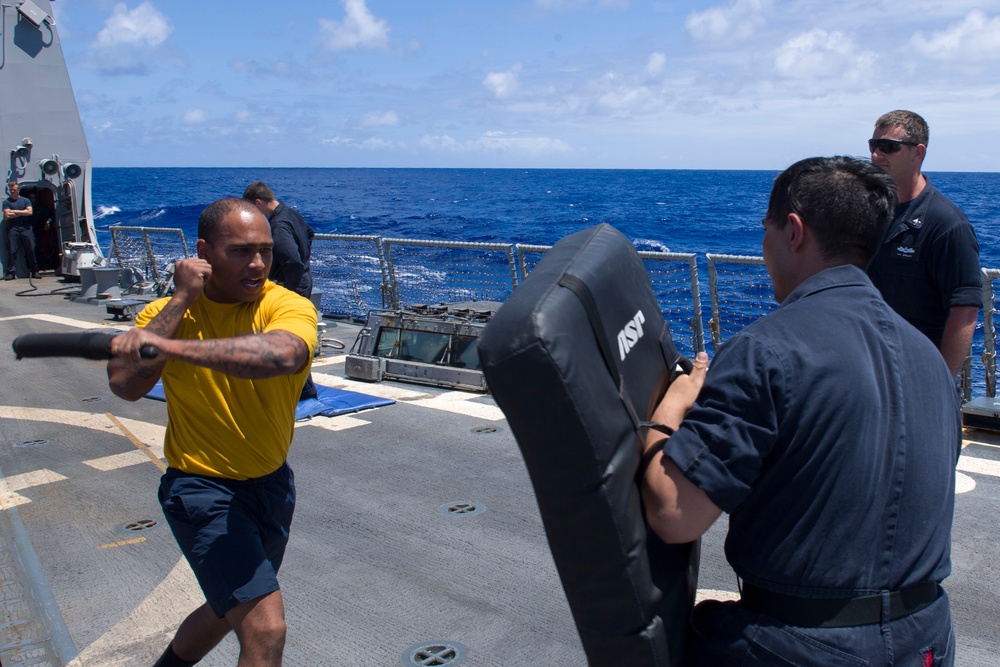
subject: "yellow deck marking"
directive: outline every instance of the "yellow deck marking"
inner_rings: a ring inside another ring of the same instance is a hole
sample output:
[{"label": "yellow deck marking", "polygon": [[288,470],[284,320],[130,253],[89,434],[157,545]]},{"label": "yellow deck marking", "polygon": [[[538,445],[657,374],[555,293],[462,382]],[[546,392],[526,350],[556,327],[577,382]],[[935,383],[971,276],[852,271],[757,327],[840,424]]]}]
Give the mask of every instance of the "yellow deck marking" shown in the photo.
[{"label": "yellow deck marking", "polygon": [[165,472],[167,467],[165,463],[146,445],[137,437],[120,421],[109,412],[104,414],[121,432],[163,472]]},{"label": "yellow deck marking", "polygon": [[96,548],[103,549],[139,543],[147,541],[145,537],[136,538],[100,545]]}]

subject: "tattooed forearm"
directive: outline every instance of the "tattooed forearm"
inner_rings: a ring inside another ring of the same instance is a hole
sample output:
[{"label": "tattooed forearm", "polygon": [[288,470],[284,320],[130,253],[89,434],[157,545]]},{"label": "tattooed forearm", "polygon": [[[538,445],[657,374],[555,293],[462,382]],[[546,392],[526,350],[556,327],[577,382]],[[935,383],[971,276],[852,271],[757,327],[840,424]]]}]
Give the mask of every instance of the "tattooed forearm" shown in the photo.
[{"label": "tattooed forearm", "polygon": [[177,341],[170,351],[172,357],[196,365],[212,369],[238,378],[259,379],[291,374],[295,372],[305,364],[309,355],[308,346],[301,338],[287,331],[274,331],[269,333],[220,339]]},{"label": "tattooed forearm", "polygon": [[184,315],[187,310],[187,306],[180,303],[175,299],[171,299],[155,317],[146,325],[145,329],[157,335],[169,338],[172,338],[176,333],[183,319]]},{"label": "tattooed forearm", "polygon": [[126,340],[139,341],[131,346],[137,348],[146,332],[169,339],[176,335],[189,304],[183,299],[175,297],[168,301],[160,312],[142,329],[134,328],[122,336],[118,342],[116,354],[109,362],[107,367],[110,387],[117,396],[130,400],[137,400],[148,392],[161,376],[166,359],[163,354],[157,361],[142,361],[121,351],[128,346],[121,342]]}]

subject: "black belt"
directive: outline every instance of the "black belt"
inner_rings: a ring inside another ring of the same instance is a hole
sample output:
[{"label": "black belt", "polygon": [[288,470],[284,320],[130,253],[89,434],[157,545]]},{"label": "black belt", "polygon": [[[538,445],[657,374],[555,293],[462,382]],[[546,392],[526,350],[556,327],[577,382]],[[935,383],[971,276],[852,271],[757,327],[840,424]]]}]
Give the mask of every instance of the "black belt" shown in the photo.
[{"label": "black belt", "polygon": [[[748,610],[765,614],[788,625],[813,628],[832,628],[876,624],[882,622],[882,595],[878,594],[858,597],[829,599],[807,598],[777,593],[744,583],[742,589],[741,604]],[[889,609],[888,620],[896,620],[926,608],[940,597],[941,589],[937,582],[926,582],[889,593]]]}]

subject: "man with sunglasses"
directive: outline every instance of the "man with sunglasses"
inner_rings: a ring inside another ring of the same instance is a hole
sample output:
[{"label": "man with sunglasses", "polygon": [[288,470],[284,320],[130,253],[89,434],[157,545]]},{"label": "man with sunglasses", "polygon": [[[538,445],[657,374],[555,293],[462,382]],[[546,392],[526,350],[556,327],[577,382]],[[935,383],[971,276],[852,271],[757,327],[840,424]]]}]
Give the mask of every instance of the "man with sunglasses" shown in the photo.
[{"label": "man with sunglasses", "polygon": [[972,227],[964,213],[933,186],[921,171],[929,136],[928,126],[922,117],[910,111],[896,110],[883,115],[877,120],[869,146],[872,162],[891,176],[896,185],[899,200],[894,217],[868,270],[871,279],[889,305],[911,324],[929,337],[939,349],[953,375],[958,375],[968,354],[982,301],[978,242]]}]

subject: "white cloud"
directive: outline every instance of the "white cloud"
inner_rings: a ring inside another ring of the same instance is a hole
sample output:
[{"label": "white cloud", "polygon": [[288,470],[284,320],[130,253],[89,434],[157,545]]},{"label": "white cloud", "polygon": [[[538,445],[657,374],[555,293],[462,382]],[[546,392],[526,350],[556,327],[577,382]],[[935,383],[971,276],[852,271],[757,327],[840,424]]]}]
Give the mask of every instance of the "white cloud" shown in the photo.
[{"label": "white cloud", "polygon": [[829,33],[821,29],[815,29],[792,38],[779,47],[774,60],[775,68],[779,74],[785,77],[805,81],[814,81],[818,79],[837,79],[847,82],[857,82],[870,78],[877,61],[877,55],[869,51],[863,51],[848,37],[837,31]]},{"label": "white cloud", "polygon": [[353,143],[353,139],[345,137],[336,136],[320,140],[320,144],[344,145]]},{"label": "white cloud", "polygon": [[208,117],[207,113],[205,110],[198,108],[190,108],[184,113],[183,120],[184,124],[189,125],[197,125],[205,123]]},{"label": "white cloud", "polygon": [[390,29],[386,21],[375,17],[367,7],[364,0],[340,0],[346,11],[345,20],[337,22],[326,19],[319,19],[324,45],[327,50],[336,52],[353,50],[360,48],[386,48]]},{"label": "white cloud", "polygon": [[982,60],[994,60],[1000,57],[1000,17],[991,18],[979,10],[973,10],[960,22],[952,25],[944,30],[935,32],[928,37],[922,32],[917,32],[910,41],[911,45],[929,58],[944,61],[967,61],[971,63]]},{"label": "white cloud", "polygon": [[692,12],[685,21],[685,27],[696,40],[713,43],[725,43],[744,40],[751,36],[765,22],[764,14],[771,8],[771,0],[736,0],[725,7],[714,7],[701,12]]},{"label": "white cloud", "polygon": [[435,151],[470,154],[485,154],[539,157],[572,152],[570,146],[561,140],[542,137],[516,137],[506,136],[503,132],[489,131],[476,139],[460,142],[448,135],[425,135],[418,141],[418,146]]},{"label": "white cloud", "polygon": [[383,150],[396,148],[392,142],[379,138],[373,138],[375,137],[367,139],[360,144],[358,144],[362,149],[369,150]]},{"label": "white cloud", "polygon": [[395,111],[381,112],[376,112],[372,111],[364,115],[360,123],[360,127],[375,127],[394,126],[398,125],[400,120],[398,115]]},{"label": "white cloud", "polygon": [[637,86],[626,83],[618,84],[608,81],[610,85],[608,90],[598,95],[593,101],[592,110],[599,115],[628,116],[644,111],[648,111],[657,108],[658,100],[649,88],[642,86]]},{"label": "white cloud", "polygon": [[93,45],[102,48],[109,48],[122,45],[155,47],[163,43],[172,32],[173,28],[163,14],[159,12],[151,2],[144,2],[129,11],[125,3],[116,4],[111,15],[97,36]]},{"label": "white cloud", "polygon": [[481,83],[497,99],[505,99],[510,97],[519,87],[519,73],[521,69],[521,63],[516,63],[511,69],[505,72],[490,72]]},{"label": "white cloud", "polygon": [[663,73],[666,63],[666,57],[664,53],[660,52],[654,52],[649,55],[645,69],[646,74],[651,77],[656,77]]}]

